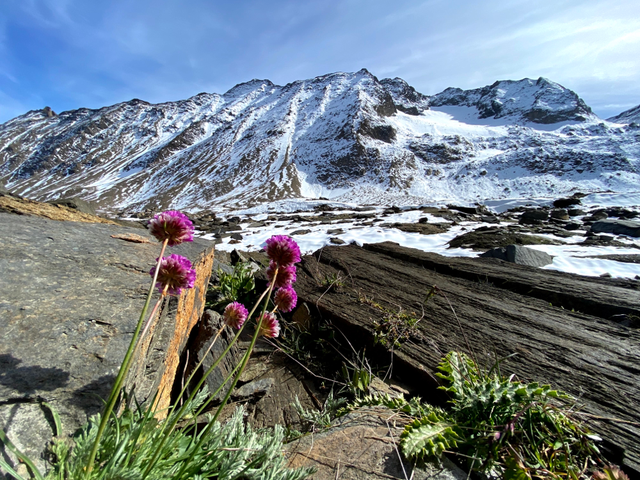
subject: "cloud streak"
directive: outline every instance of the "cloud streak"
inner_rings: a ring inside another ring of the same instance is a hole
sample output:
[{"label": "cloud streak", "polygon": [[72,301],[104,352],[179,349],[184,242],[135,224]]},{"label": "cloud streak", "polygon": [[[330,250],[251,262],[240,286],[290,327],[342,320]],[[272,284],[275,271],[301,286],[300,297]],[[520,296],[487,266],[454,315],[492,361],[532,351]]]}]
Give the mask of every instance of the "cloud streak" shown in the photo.
[{"label": "cloud streak", "polygon": [[0,109],[0,123],[16,115],[17,108],[42,108],[46,103],[57,111],[82,107],[97,108],[136,97],[153,102],[176,100],[204,91],[222,93],[234,85],[255,78],[268,78],[278,85],[337,71],[356,71],[363,67],[380,77],[400,76],[424,94],[434,94],[449,86],[476,88],[498,80],[545,76],[578,92],[603,118],[640,103],[640,4],[636,1],[622,0],[617,2],[557,0],[491,2],[487,0],[449,2],[442,0],[423,1],[338,0],[214,2],[195,0],[85,2],[80,0],[26,0],[0,4]]}]

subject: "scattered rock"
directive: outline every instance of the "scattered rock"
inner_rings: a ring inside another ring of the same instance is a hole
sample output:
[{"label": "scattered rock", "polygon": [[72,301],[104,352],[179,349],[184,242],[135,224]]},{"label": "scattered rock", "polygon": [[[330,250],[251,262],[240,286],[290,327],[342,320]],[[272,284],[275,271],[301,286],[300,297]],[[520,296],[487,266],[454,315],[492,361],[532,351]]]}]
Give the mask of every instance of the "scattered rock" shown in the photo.
[{"label": "scattered rock", "polygon": [[512,244],[517,245],[554,244],[562,244],[559,241],[546,238],[540,236],[517,233],[504,228],[492,227],[481,227],[473,231],[465,233],[454,238],[448,244],[450,248],[470,248],[478,250],[486,250],[498,247],[505,247]]},{"label": "scattered rock", "polygon": [[549,214],[547,211],[538,209],[531,209],[529,210],[525,210],[522,214],[519,220],[519,223],[524,224],[539,224],[549,219]]},{"label": "scattered rock", "polygon": [[437,234],[447,231],[451,224],[436,223],[438,224],[412,223],[381,223],[380,226],[382,227],[393,228],[409,233],[419,233],[424,235]]},{"label": "scattered rock", "polygon": [[301,235],[305,235],[311,233],[312,231],[308,229],[299,229],[301,230],[296,230],[288,234],[291,236]]},{"label": "scattered rock", "polygon": [[552,263],[554,258],[545,252],[518,245],[509,245],[506,247],[495,248],[480,255],[482,257],[496,258],[521,265],[526,265],[534,267],[541,267]]},{"label": "scattered rock", "polygon": [[331,241],[329,242],[335,245],[342,245],[346,243],[345,241],[337,237],[331,237],[329,240]]},{"label": "scattered rock", "polygon": [[567,210],[565,209],[553,209],[550,213],[550,217],[553,219],[569,220],[571,218],[570,217]]},{"label": "scattered rock", "polygon": [[591,231],[595,233],[609,233],[617,235],[624,235],[634,237],[640,237],[640,222],[628,220],[602,220],[594,223],[591,227]]},{"label": "scattered rock", "polygon": [[574,197],[569,197],[571,198],[566,198],[555,200],[552,205],[556,208],[561,208],[563,209],[574,205],[578,205],[582,204],[580,198]]}]

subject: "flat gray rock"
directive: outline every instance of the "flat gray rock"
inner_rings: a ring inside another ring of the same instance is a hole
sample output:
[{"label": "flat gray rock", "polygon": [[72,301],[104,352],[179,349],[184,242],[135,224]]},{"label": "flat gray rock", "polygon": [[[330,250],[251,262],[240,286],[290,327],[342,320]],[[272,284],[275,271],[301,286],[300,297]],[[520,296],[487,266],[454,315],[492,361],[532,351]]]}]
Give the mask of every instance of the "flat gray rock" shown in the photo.
[{"label": "flat gray rock", "polygon": [[[151,279],[148,273],[160,251],[160,244],[143,230],[115,225],[56,221],[43,218],[0,213],[0,330],[0,426],[18,447],[33,458],[38,458],[52,433],[43,403],[50,403],[60,413],[65,433],[71,433],[86,422],[87,417],[98,412],[109,393],[143,306]],[[135,387],[137,397],[143,401],[156,387],[172,384],[179,355],[191,328],[199,319],[213,260],[211,242],[197,241],[167,249],[190,258],[197,272],[196,287],[166,303],[131,372],[129,388]]]},{"label": "flat gray rock", "polygon": [[609,233],[617,235],[623,235],[635,237],[640,237],[640,222],[628,220],[600,220],[592,224],[591,228],[591,232],[596,233]]}]

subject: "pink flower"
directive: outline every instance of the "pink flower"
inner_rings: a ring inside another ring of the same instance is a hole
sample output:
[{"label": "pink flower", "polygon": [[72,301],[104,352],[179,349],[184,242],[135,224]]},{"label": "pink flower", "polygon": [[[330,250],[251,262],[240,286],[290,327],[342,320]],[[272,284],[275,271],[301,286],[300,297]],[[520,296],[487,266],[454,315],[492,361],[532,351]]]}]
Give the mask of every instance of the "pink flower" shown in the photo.
[{"label": "pink flower", "polygon": [[168,239],[168,246],[174,246],[184,242],[193,241],[194,226],[187,216],[177,211],[166,211],[156,215],[149,222],[150,233],[161,242],[163,242]]},{"label": "pink flower", "polygon": [[278,289],[274,296],[274,302],[278,309],[284,312],[288,312],[292,311],[295,307],[297,303],[297,295],[294,289],[290,286],[286,286]]},{"label": "pink flower", "polygon": [[[196,277],[196,273],[192,266],[191,262],[187,258],[172,253],[170,256],[162,258],[159,268],[156,286],[162,294],[166,286],[168,295],[180,295],[183,288],[193,288]],[[149,273],[153,276],[155,275],[156,267],[154,266]]]},{"label": "pink flower", "polygon": [[242,326],[247,318],[248,314],[247,310],[243,305],[238,302],[232,302],[226,306],[223,315],[223,319],[225,324],[233,328],[238,329]]},{"label": "pink flower", "polygon": [[266,245],[265,249],[268,256],[272,262],[279,266],[284,266],[293,265],[293,264],[301,261],[300,249],[296,242],[290,237],[282,235],[275,235],[266,241]]},{"label": "pink flower", "polygon": [[269,265],[266,271],[266,275],[270,282],[273,281],[273,277],[277,268],[277,276],[274,284],[275,288],[284,287],[290,285],[296,281],[296,267],[293,265],[288,265],[277,267],[276,263],[272,260]]},{"label": "pink flower", "polygon": [[[259,336],[264,336],[270,338],[274,338],[279,336],[280,328],[279,323],[277,319],[273,313],[268,312],[264,314],[261,325],[260,324]],[[259,324],[259,319],[257,321]]]}]

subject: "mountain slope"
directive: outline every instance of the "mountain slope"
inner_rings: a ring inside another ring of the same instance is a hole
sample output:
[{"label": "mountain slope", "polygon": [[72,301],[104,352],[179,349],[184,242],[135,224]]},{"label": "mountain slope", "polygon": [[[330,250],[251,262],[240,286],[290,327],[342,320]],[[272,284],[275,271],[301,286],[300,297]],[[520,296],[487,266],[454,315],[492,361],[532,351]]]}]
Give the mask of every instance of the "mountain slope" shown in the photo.
[{"label": "mountain slope", "polygon": [[632,108],[619,114],[619,115],[610,118],[607,120],[614,123],[623,124],[640,123],[640,105]]},{"label": "mountain slope", "polygon": [[497,82],[487,88],[471,90],[449,89],[431,97],[421,94],[399,78],[379,80],[364,69],[356,73],[337,73],[277,86],[266,80],[254,80],[238,85],[222,95],[204,93],[182,101],[152,105],[137,99],[96,110],[82,109],[54,114],[49,110],[31,111],[0,126],[0,179],[12,191],[41,201],[72,195],[95,201],[105,209],[175,208],[188,209],[210,208],[216,205],[245,205],[285,198],[325,196],[349,201],[406,203],[456,199],[469,201],[529,195],[559,195],[573,190],[638,189],[640,146],[637,127],[608,124],[599,120],[575,93],[545,79]]}]

